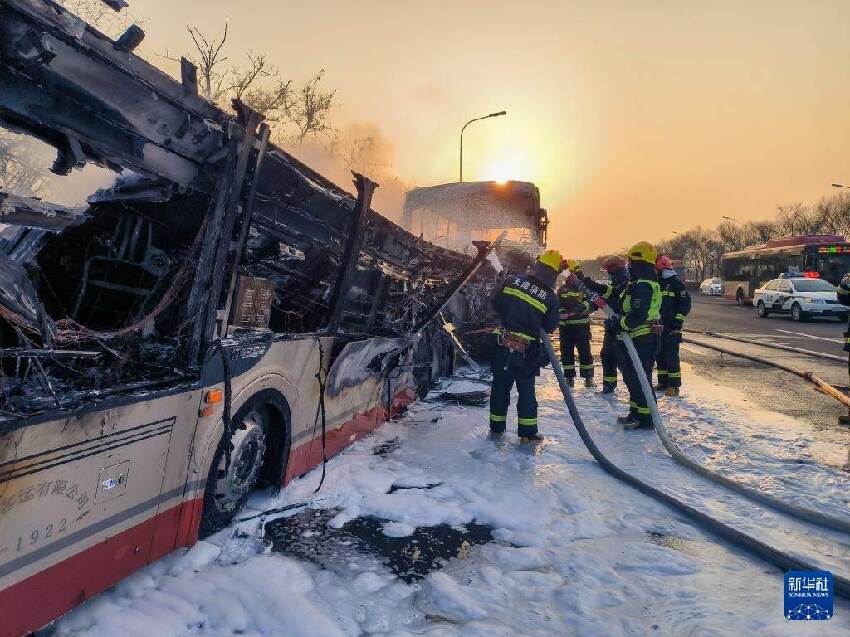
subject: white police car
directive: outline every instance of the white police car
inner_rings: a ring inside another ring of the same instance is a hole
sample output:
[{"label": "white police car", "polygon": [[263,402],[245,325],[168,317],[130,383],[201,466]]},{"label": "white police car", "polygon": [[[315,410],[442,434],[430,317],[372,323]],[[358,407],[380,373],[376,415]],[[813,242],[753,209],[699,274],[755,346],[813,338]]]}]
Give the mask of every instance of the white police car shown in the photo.
[{"label": "white police car", "polygon": [[765,318],[771,313],[789,313],[794,321],[802,321],[815,316],[834,316],[845,322],[848,317],[848,309],[837,301],[836,287],[825,280],[797,275],[787,275],[770,281],[755,291],[753,302],[759,317]]},{"label": "white police car", "polygon": [[699,291],[701,295],[718,296],[723,294],[723,288],[722,279],[714,277],[706,279],[699,285]]}]

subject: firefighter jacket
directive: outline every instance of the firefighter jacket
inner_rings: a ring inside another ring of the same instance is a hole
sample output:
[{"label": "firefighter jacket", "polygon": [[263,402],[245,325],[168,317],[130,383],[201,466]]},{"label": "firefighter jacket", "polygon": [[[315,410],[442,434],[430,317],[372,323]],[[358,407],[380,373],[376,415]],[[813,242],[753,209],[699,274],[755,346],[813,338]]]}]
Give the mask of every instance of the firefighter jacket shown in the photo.
[{"label": "firefighter jacket", "polygon": [[[539,280],[546,276],[508,276],[504,283],[497,291],[492,300],[493,309],[499,314],[502,329],[527,340],[535,342],[539,340],[539,333],[541,326],[548,334],[557,327],[559,317],[557,297],[553,288],[556,273],[552,271],[551,283]],[[541,269],[549,266],[541,265]]]},{"label": "firefighter jacket", "polygon": [[659,283],[662,296],[662,302],[660,312],[660,319],[665,328],[673,330],[681,330],[685,318],[691,310],[691,298],[683,283],[675,275],[667,278],[661,278]]},{"label": "firefighter jacket", "polygon": [[570,318],[560,320],[560,326],[583,325],[587,325],[590,321],[590,314],[592,310],[586,293],[578,289],[577,286],[565,284],[561,286],[558,292],[560,314],[571,314]]},{"label": "firefighter jacket", "polygon": [[637,261],[631,265],[631,279],[620,294],[621,317],[618,324],[619,329],[634,338],[648,334],[653,331],[652,324],[659,322],[662,299],[661,289],[656,277],[654,265]]},{"label": "firefighter jacket", "polygon": [[599,295],[617,315],[621,312],[620,297],[628,282],[628,278],[625,276],[614,278],[612,277],[610,283],[606,284],[601,284],[594,281],[590,277],[585,277],[582,282],[586,288]]},{"label": "firefighter jacket", "polygon": [[[846,274],[841,281],[837,289],[837,298],[840,303],[846,306],[850,306],[850,274]],[[844,334],[844,350],[850,352],[850,322],[848,322],[848,329]]]}]

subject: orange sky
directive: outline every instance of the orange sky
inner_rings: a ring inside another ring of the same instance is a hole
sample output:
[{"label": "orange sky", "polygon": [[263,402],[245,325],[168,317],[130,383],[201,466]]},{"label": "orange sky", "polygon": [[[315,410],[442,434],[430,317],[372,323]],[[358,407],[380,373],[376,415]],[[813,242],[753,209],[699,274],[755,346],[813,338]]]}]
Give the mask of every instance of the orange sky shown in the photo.
[{"label": "orange sky", "polygon": [[338,90],[333,124],[374,123],[395,146],[394,172],[414,186],[457,180],[457,132],[467,118],[505,108],[509,116],[472,124],[465,137],[465,177],[470,180],[505,176],[536,181],[552,220],[551,246],[582,258],[619,249],[638,239],[657,239],[699,224],[714,226],[724,214],[744,219],[769,217],[778,203],[815,200],[830,192],[829,182],[850,179],[850,11],[849,1],[561,1],[541,2],[321,0],[282,2],[255,0],[136,0],[132,5],[147,33],[141,55],[187,51],[186,23],[213,34],[227,18],[231,28],[230,51],[235,59],[246,50],[267,53],[287,76],[299,81],[325,67],[327,86]]}]

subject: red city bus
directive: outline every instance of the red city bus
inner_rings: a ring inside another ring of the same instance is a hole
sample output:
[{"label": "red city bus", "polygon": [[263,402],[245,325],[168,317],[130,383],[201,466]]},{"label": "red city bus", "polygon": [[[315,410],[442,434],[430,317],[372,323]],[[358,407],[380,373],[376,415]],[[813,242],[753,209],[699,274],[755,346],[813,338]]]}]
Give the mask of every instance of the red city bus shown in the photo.
[{"label": "red city bus", "polygon": [[770,240],[764,244],[745,248],[741,250],[723,254],[721,258],[721,269],[725,296],[741,304],[752,301],[754,291],[770,280],[777,278],[781,273],[792,272],[809,273],[837,285],[843,276],[850,271],[850,245],[842,235],[799,235]]}]

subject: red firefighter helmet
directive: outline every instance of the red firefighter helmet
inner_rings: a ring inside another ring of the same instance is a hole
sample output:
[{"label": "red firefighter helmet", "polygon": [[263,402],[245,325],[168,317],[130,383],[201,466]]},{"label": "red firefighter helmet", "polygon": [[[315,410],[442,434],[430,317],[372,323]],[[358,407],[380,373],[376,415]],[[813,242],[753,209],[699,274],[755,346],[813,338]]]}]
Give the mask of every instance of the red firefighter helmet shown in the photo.
[{"label": "red firefighter helmet", "polygon": [[656,260],[655,264],[656,270],[674,269],[674,265],[672,261],[669,256],[665,255],[660,255]]},{"label": "red firefighter helmet", "polygon": [[606,272],[611,273],[623,269],[627,266],[627,262],[621,256],[610,256],[603,260],[601,265],[601,269]]}]

